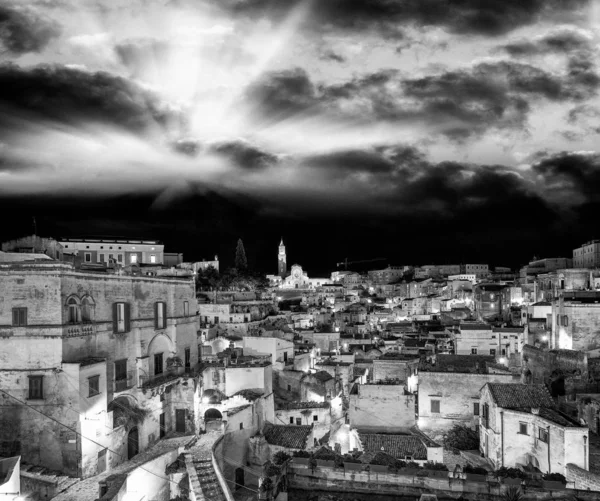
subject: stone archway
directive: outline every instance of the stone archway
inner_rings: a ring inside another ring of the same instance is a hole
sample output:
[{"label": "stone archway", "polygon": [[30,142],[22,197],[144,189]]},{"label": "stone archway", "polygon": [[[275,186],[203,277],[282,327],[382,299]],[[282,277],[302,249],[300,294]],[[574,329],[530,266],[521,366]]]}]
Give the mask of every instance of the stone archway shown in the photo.
[{"label": "stone archway", "polygon": [[222,420],[222,413],[217,409],[213,408],[209,408],[205,413],[204,415],[204,419],[205,423],[210,421],[221,420]]}]

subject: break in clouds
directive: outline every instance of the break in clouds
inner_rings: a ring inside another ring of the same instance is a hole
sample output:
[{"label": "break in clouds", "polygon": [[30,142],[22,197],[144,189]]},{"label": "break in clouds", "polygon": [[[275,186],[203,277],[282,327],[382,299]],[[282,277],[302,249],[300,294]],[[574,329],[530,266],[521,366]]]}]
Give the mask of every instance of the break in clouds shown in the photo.
[{"label": "break in clouds", "polygon": [[242,194],[257,201],[256,211],[308,214],[326,209],[330,215],[361,213],[388,217],[467,221],[473,214],[516,218],[534,224],[538,216],[560,226],[598,205],[600,158],[595,148],[600,130],[598,47],[600,12],[591,0],[478,2],[340,0],[332,2],[251,0],[150,2],[62,0],[7,3],[0,8],[0,191],[4,196],[72,192],[93,196],[105,193],[149,193],[160,208],[195,190]]}]

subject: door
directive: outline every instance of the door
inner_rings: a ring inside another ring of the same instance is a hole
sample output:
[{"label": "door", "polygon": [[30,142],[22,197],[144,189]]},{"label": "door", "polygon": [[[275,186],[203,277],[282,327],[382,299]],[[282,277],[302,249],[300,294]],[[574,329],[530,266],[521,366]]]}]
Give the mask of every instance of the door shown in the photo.
[{"label": "door", "polygon": [[176,432],[185,433],[185,409],[176,409]]},{"label": "door", "polygon": [[485,437],[484,444],[484,453],[486,458],[489,458],[489,446],[488,437],[487,433],[483,436]]},{"label": "door", "polygon": [[132,459],[136,455],[139,453],[139,435],[138,428],[134,427],[129,431],[127,443],[128,445],[128,459]]},{"label": "door", "polygon": [[161,413],[159,416],[159,438],[163,438],[164,437],[166,433],[165,422],[165,413]]},{"label": "door", "polygon": [[107,461],[107,449],[104,449],[98,452],[97,470],[97,474],[100,474],[106,471]]},{"label": "door", "polygon": [[237,490],[243,487],[244,487],[244,472],[243,468],[237,468],[235,471],[235,489]]}]

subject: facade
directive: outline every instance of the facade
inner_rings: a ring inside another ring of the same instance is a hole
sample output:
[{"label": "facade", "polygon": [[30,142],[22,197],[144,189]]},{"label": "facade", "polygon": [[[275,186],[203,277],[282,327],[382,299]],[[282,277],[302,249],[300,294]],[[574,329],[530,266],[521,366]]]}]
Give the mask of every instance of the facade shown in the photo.
[{"label": "facade", "polygon": [[600,350],[600,293],[593,291],[588,292],[577,292],[565,293],[556,300],[552,302],[550,347],[554,348],[574,350],[589,352]]},{"label": "facade", "polygon": [[460,273],[470,275],[468,274],[473,274],[479,277],[485,277],[489,275],[489,265],[485,264],[461,264],[460,268]]},{"label": "facade", "polygon": [[504,291],[507,287],[501,284],[489,283],[484,284],[479,284],[475,286],[473,296],[475,312],[482,320],[497,320],[503,318],[507,309],[510,308],[510,300],[506,302],[506,297]]},{"label": "facade", "polygon": [[7,253],[44,255],[48,257],[59,261],[63,261],[63,254],[64,250],[62,244],[51,238],[45,238],[34,235],[29,236],[2,243],[0,250]]},{"label": "facade", "polygon": [[205,271],[210,268],[214,268],[218,273],[219,269],[219,262],[217,254],[215,255],[213,260],[204,260],[196,262],[182,262],[179,266],[185,269],[191,269],[195,274]]},{"label": "facade", "polygon": [[312,426],[313,430],[314,438],[320,439],[330,432],[331,423],[330,402],[288,402],[280,408],[275,411],[275,422],[281,425],[286,424],[300,426]]},{"label": "facade", "polygon": [[488,383],[481,389],[480,408],[480,448],[484,456],[491,461],[496,469],[503,467],[533,466],[545,473],[558,473],[567,477],[567,464],[574,464],[585,470],[589,469],[589,431],[587,425],[581,425],[558,411],[552,398],[545,385],[534,385]]},{"label": "facade", "polygon": [[349,399],[350,403],[348,415],[351,426],[358,429],[373,432],[408,432],[416,423],[415,407],[416,403],[416,395],[409,393],[404,384],[356,384],[350,393]]},{"label": "facade", "polygon": [[388,266],[387,268],[380,270],[373,270],[368,272],[368,276],[369,280],[375,284],[389,284],[399,280],[403,277],[405,271],[405,267],[394,267]]},{"label": "facade", "polygon": [[545,258],[543,259],[535,259],[530,262],[520,270],[520,278],[521,284],[532,283],[538,275],[552,272],[561,269],[573,268],[573,259],[567,258]]},{"label": "facade", "polygon": [[480,390],[487,382],[509,383],[513,381],[513,377],[508,369],[496,366],[494,358],[489,356],[453,355],[436,355],[434,364],[423,362],[419,365],[418,398],[418,425],[420,429],[435,435],[439,435],[456,424],[466,425],[474,429],[479,424],[480,406]]},{"label": "facade", "polygon": [[269,355],[273,364],[280,362],[284,364],[293,363],[294,353],[294,342],[274,337],[248,337],[243,337],[242,344],[244,350],[244,354],[254,356],[262,356]]},{"label": "facade", "polygon": [[600,240],[592,240],[585,243],[580,247],[573,250],[573,267],[578,268],[596,268],[600,266]]},{"label": "facade", "polygon": [[[196,429],[197,387],[191,380],[198,360],[196,300],[193,280],[138,277],[80,272],[67,263],[52,262],[47,264],[16,263],[0,265],[0,386],[11,394],[2,397],[0,443],[10,441],[26,462],[50,468],[76,477],[87,477],[108,470],[144,450],[171,431],[191,433]],[[71,432],[59,423],[63,423],[76,432]],[[132,413],[142,417],[133,419]]]},{"label": "facade", "polygon": [[164,261],[164,246],[161,242],[152,240],[108,239],[86,239],[64,238],[58,242],[62,245],[64,254],[74,254],[82,256],[82,262],[93,264],[114,262],[121,265],[140,264],[162,264]]},{"label": "facade", "polygon": [[524,342],[524,328],[520,327],[516,328],[507,328],[495,327],[485,324],[470,324],[466,323],[459,326],[459,331],[455,336],[455,351],[457,355],[490,355],[496,357],[508,357],[513,354],[521,353]]},{"label": "facade", "polygon": [[280,287],[283,289],[314,289],[322,286],[330,281],[326,278],[309,278],[300,265],[295,264],[291,268],[290,275],[284,278]]}]

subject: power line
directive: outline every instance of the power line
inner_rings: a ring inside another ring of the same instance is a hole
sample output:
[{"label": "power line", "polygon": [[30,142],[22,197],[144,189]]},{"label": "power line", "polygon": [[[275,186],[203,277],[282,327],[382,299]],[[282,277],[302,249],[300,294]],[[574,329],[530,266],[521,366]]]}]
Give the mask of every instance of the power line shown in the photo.
[{"label": "power line", "polygon": [[[114,454],[121,457],[125,457],[124,455],[114,451],[90,438],[84,437],[81,433],[69,426],[61,422],[55,418],[47,415],[40,411],[34,407],[3,390],[0,388],[0,392],[1,392],[25,406],[32,409],[36,412],[65,428],[71,431],[82,438],[87,440],[95,444],[103,449],[105,449]],[[139,468],[163,480],[179,485],[178,482],[171,480],[166,477],[159,475],[147,469],[140,465]],[[190,489],[183,489],[188,491]]]}]

